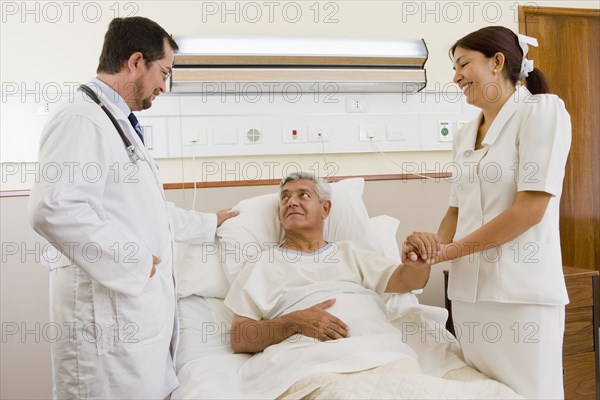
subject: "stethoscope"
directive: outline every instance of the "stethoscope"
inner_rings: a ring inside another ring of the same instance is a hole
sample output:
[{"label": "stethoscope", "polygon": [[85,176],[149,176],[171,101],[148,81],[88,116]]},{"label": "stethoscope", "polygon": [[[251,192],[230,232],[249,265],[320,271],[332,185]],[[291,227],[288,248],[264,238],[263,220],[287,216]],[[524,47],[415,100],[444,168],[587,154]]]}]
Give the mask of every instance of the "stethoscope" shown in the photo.
[{"label": "stethoscope", "polygon": [[99,105],[109,118],[113,124],[122,140],[126,148],[129,157],[132,163],[136,163],[139,160],[145,161],[143,154],[132,144],[123,131],[117,120],[116,120],[114,116],[101,101],[91,88],[83,84],[78,87],[78,90],[82,91],[96,103]]}]

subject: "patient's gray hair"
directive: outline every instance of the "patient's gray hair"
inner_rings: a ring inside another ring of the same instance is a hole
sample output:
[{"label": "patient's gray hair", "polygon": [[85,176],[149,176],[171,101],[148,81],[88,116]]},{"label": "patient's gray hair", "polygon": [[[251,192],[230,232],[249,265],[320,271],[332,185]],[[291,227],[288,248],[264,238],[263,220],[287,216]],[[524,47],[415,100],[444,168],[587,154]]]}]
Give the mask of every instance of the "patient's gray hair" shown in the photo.
[{"label": "patient's gray hair", "polygon": [[296,182],[300,180],[309,180],[315,182],[315,189],[321,203],[322,202],[327,200],[331,200],[331,189],[329,183],[321,178],[316,178],[313,174],[305,172],[294,172],[285,177],[280,183],[280,187],[279,191],[281,195],[284,185],[290,182]]}]

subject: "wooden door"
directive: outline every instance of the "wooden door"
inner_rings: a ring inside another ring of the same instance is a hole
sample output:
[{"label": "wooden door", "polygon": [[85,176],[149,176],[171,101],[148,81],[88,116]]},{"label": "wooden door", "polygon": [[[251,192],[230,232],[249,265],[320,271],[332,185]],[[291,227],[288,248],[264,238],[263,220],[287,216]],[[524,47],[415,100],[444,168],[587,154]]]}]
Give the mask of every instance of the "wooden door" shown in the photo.
[{"label": "wooden door", "polygon": [[[540,46],[536,48],[531,46],[528,58],[534,60],[535,66],[544,72],[549,81],[550,91],[563,99],[572,121],[572,145],[567,164],[560,209],[560,228],[563,265],[580,268],[600,270],[600,35],[600,10],[534,7],[519,7],[519,32],[537,38]],[[598,360],[598,342],[596,338],[595,355],[591,363],[583,363],[579,358],[573,366],[569,360],[575,356],[563,358],[563,365],[565,373],[565,399],[588,398],[600,398],[600,383],[597,379],[600,368]],[[589,369],[594,367],[596,372],[588,376]],[[600,317],[599,311],[595,317]]]},{"label": "wooden door", "polygon": [[549,80],[551,93],[556,94],[564,100],[572,121],[572,146],[567,165],[560,210],[560,223],[563,266],[600,270],[600,68],[600,10],[561,8],[531,7],[519,7],[519,32],[537,38],[540,46],[536,48],[531,46],[528,58],[534,60],[535,66],[541,69]]}]

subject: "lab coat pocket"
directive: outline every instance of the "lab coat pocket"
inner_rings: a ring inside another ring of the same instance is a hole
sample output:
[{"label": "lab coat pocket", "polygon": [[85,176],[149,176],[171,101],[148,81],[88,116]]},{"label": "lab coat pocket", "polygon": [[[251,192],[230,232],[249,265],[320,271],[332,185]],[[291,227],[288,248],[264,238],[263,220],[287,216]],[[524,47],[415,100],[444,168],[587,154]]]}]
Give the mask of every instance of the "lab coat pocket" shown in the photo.
[{"label": "lab coat pocket", "polygon": [[95,341],[98,355],[106,354],[118,340],[115,298],[114,292],[96,281],[91,280],[92,288],[93,312],[95,335]]},{"label": "lab coat pocket", "polygon": [[166,320],[161,277],[158,271],[150,278],[141,294],[137,296],[130,296],[122,294],[118,294],[117,303],[117,315],[121,337],[120,338],[126,346],[134,346],[139,343],[155,340],[163,328]]}]

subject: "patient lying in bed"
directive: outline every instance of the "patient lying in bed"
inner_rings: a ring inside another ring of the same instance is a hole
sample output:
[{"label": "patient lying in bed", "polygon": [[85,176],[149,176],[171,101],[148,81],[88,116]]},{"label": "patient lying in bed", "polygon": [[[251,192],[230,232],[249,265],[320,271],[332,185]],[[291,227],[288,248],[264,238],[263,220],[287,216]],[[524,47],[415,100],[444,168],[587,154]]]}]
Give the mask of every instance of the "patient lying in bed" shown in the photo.
[{"label": "patient lying in bed", "polygon": [[[315,179],[308,174],[294,174],[281,181],[279,215],[286,237],[279,247],[267,249],[253,265],[246,266],[238,276],[224,302],[234,313],[230,343],[235,352],[258,353],[244,364],[240,372],[242,380],[248,387],[266,397],[274,397],[300,379],[319,372],[349,372],[362,371],[401,360],[404,371],[420,372],[415,351],[405,343],[406,338],[391,320],[381,295],[386,292],[403,293],[424,287],[429,277],[430,269],[427,264],[418,260],[406,260],[400,265],[373,252],[359,248],[350,241],[328,243],[323,240],[322,221],[327,217],[332,206],[327,183]],[[456,368],[464,365],[458,358],[451,364]]]},{"label": "patient lying in bed", "polygon": [[[234,312],[232,348],[237,352],[257,353],[296,334],[324,341],[350,337],[349,326],[344,322],[344,318],[358,319],[360,326],[365,326],[365,321],[370,320],[373,325],[368,329],[374,332],[389,332],[392,327],[387,320],[383,303],[376,293],[393,292],[403,293],[422,288],[429,278],[430,266],[418,260],[409,261],[407,265],[399,265],[373,252],[361,250],[348,241],[337,243],[327,243],[323,238],[323,222],[331,210],[330,190],[327,183],[308,174],[294,174],[281,181],[279,217],[286,236],[278,248],[268,248],[253,265],[247,267],[238,277],[225,301]],[[340,300],[335,307],[336,298],[331,296],[339,296]],[[359,325],[354,323],[355,331]]]}]

